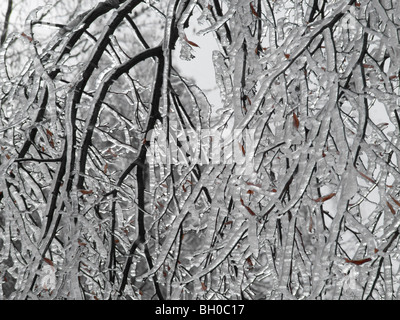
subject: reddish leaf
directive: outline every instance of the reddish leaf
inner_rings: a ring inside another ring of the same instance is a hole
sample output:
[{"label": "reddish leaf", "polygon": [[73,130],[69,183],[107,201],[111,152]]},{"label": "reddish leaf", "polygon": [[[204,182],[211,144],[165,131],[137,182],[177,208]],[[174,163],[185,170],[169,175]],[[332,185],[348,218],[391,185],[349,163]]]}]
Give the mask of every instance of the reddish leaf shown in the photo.
[{"label": "reddish leaf", "polygon": [[248,189],[247,194],[254,194],[254,191],[253,190],[249,190]]},{"label": "reddish leaf", "polygon": [[78,244],[81,246],[85,246],[88,244],[81,242],[78,238]]},{"label": "reddish leaf", "polygon": [[276,193],[277,191],[278,190],[274,188],[270,190],[272,191],[270,192],[272,192]]},{"label": "reddish leaf", "polygon": [[93,190],[86,190],[83,189],[79,190],[81,193],[86,195],[94,193],[93,192]]},{"label": "reddish leaf", "polygon": [[233,223],[233,221],[228,221],[224,224],[227,225],[229,225]]},{"label": "reddish leaf", "polygon": [[253,265],[252,261],[250,257],[249,256],[246,260],[246,261],[250,267],[253,267]]},{"label": "reddish leaf", "polygon": [[30,41],[28,42],[32,42],[33,40],[34,39],[23,32],[20,34],[27,39]]},{"label": "reddish leaf", "polygon": [[371,258],[367,258],[359,260],[353,260],[345,258],[345,262],[347,263],[351,263],[357,265],[361,265],[372,260]]},{"label": "reddish leaf", "polygon": [[47,258],[43,258],[44,261],[51,266],[54,266],[53,262],[51,262],[53,261]]},{"label": "reddish leaf", "polygon": [[400,207],[400,202],[394,198],[394,197],[390,195],[391,199],[395,202],[396,205]]},{"label": "reddish leaf", "polygon": [[243,199],[240,199],[241,204],[242,204],[251,215],[254,216],[256,215],[253,210],[249,207],[245,205]]},{"label": "reddish leaf", "polygon": [[257,184],[250,182],[246,182],[247,185],[255,186],[260,188],[261,186],[261,184]]},{"label": "reddish leaf", "polygon": [[286,59],[289,59],[290,58],[290,54],[286,54],[285,52],[284,57],[285,55]]},{"label": "reddish leaf", "polygon": [[391,80],[393,80],[399,77],[397,75],[393,75],[388,78]]},{"label": "reddish leaf", "polygon": [[104,171],[103,169],[104,173],[107,173],[108,169],[108,163],[106,163],[104,167]]},{"label": "reddish leaf", "polygon": [[374,250],[374,253],[380,252],[379,251],[376,247]]},{"label": "reddish leaf", "polygon": [[363,64],[363,67],[366,68],[374,68],[374,66],[369,64]]},{"label": "reddish leaf", "polygon": [[258,19],[259,16],[252,3],[250,3],[250,6],[252,14],[256,16]]},{"label": "reddish leaf", "polygon": [[329,194],[325,196],[320,197],[316,199],[313,200],[316,202],[324,202],[330,199],[336,195],[336,193],[332,193],[330,194]]},{"label": "reddish leaf", "polygon": [[245,155],[246,153],[243,145],[239,142],[238,141],[239,147],[240,149],[241,147],[242,154]]},{"label": "reddish leaf", "polygon": [[187,190],[185,186],[186,185],[182,185],[182,188],[184,192],[187,192]]},{"label": "reddish leaf", "polygon": [[374,180],[366,175],[359,171],[358,171],[360,175],[369,181],[375,184],[376,183],[375,180]]},{"label": "reddish leaf", "polygon": [[158,205],[162,208],[164,208],[164,205],[159,201],[157,201]]},{"label": "reddish leaf", "polygon": [[249,97],[247,96],[246,95],[247,100],[250,106],[252,103]]},{"label": "reddish leaf", "polygon": [[361,5],[361,3],[357,2],[355,2],[355,6],[358,7],[362,6]]},{"label": "reddish leaf", "polygon": [[299,120],[296,114],[294,112],[293,114],[293,124],[296,129],[300,128],[299,127]]},{"label": "reddish leaf", "polygon": [[205,291],[207,290],[207,286],[203,283],[205,282],[201,282],[202,290]]},{"label": "reddish leaf", "polygon": [[8,160],[11,158],[9,154],[7,154],[5,155]]},{"label": "reddish leaf", "polygon": [[117,157],[117,154],[114,153],[111,149],[112,148],[108,148],[107,152],[111,154],[113,157]]},{"label": "reddish leaf", "polygon": [[391,204],[387,201],[387,205],[389,208],[392,214],[395,215],[396,213],[396,211]]},{"label": "reddish leaf", "polygon": [[50,137],[54,136],[53,135],[53,133],[48,129],[46,129],[46,134]]},{"label": "reddish leaf", "polygon": [[189,40],[188,39],[186,35],[185,34],[184,39],[189,45],[196,47],[199,47],[197,44]]}]

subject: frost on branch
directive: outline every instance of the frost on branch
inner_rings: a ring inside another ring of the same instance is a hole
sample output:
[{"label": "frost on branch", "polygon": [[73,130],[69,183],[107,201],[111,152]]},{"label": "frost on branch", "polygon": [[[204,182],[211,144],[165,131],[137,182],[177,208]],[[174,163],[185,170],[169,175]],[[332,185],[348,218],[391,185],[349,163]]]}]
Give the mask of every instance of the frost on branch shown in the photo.
[{"label": "frost on branch", "polygon": [[[400,196],[399,181],[400,131],[398,3],[386,1],[233,1],[177,0],[165,1],[105,1],[80,5],[71,2],[74,10],[60,3],[55,6],[44,5],[28,14],[24,25],[11,24],[0,50],[0,262],[1,296],[8,299],[393,299],[399,296],[398,252]],[[202,90],[196,73],[183,77],[181,63],[195,63],[193,56],[206,55],[214,71],[208,77],[217,84],[213,92]],[[212,34],[217,45],[208,50],[188,36],[195,23],[199,36]],[[221,103],[210,103],[212,94],[217,94]]]}]

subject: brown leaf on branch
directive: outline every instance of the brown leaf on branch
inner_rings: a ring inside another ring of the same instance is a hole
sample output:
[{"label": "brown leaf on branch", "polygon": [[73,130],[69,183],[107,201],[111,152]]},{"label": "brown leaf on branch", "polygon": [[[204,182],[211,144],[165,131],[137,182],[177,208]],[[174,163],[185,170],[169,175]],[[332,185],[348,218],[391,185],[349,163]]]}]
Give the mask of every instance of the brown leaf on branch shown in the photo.
[{"label": "brown leaf on branch", "polygon": [[300,128],[299,127],[299,120],[296,114],[297,113],[293,113],[293,124],[296,129]]},{"label": "brown leaf on branch", "polygon": [[184,40],[190,45],[195,47],[199,47],[200,46],[195,43],[189,40],[188,39],[186,35],[184,35]]},{"label": "brown leaf on branch", "polygon": [[256,215],[253,210],[249,207],[245,205],[243,199],[240,199],[241,204],[243,205],[250,214],[250,215],[254,216]]},{"label": "brown leaf on branch", "polygon": [[375,184],[376,183],[375,180],[374,180],[366,175],[359,171],[358,171],[360,175],[369,181]]},{"label": "brown leaf on branch", "polygon": [[93,193],[93,190],[89,190],[81,189],[82,190],[78,190],[83,194],[88,195]]},{"label": "brown leaf on branch", "polygon": [[247,154],[246,153],[243,145],[239,142],[238,141],[239,147],[241,150],[243,155]]},{"label": "brown leaf on branch", "polygon": [[332,193],[330,194],[329,194],[325,196],[320,197],[316,199],[313,200],[316,202],[324,202],[330,199],[336,195],[336,193]]},{"label": "brown leaf on branch", "polygon": [[367,258],[359,260],[353,260],[345,258],[345,262],[347,263],[351,263],[357,265],[361,265],[372,260],[371,258]]},{"label": "brown leaf on branch", "polygon": [[250,3],[250,6],[252,14],[258,18],[259,16],[252,3]]},{"label": "brown leaf on branch", "polygon": [[43,260],[48,264],[51,266],[54,266],[53,261],[49,259],[44,257]]},{"label": "brown leaf on branch", "polygon": [[396,211],[391,204],[387,201],[387,205],[389,208],[392,214],[395,215],[396,213]]},{"label": "brown leaf on branch", "polygon": [[33,40],[34,39],[23,32],[21,34],[24,38],[28,39],[29,42],[32,42]]},{"label": "brown leaf on branch", "polygon": [[394,201],[396,205],[400,207],[400,202],[397,200],[391,195],[390,196],[393,201]]}]

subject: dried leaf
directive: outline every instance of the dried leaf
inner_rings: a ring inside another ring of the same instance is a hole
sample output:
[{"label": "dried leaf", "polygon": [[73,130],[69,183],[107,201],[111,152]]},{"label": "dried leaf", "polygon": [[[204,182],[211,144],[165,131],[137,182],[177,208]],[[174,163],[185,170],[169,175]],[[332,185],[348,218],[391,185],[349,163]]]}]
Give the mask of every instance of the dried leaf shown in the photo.
[{"label": "dried leaf", "polygon": [[189,40],[188,39],[186,35],[184,35],[184,40],[190,45],[195,47],[199,47],[200,46],[195,43]]},{"label": "dried leaf", "polygon": [[81,193],[86,195],[94,193],[93,192],[93,190],[86,190],[83,189],[79,190]]},{"label": "dried leaf", "polygon": [[374,66],[369,64],[363,64],[363,67],[366,68],[374,68]]},{"label": "dried leaf", "polygon": [[293,124],[296,129],[300,128],[299,127],[299,120],[296,114],[294,112],[293,114]]},{"label": "dried leaf", "polygon": [[376,181],[366,175],[359,171],[358,172],[359,174],[366,179],[371,182],[375,184],[376,182]]},{"label": "dried leaf", "polygon": [[20,34],[27,39],[28,39],[29,42],[32,42],[33,40],[34,39],[23,32]]},{"label": "dried leaf", "polygon": [[256,16],[258,19],[259,16],[252,3],[250,3],[250,6],[252,14]]},{"label": "dried leaf", "polygon": [[114,153],[111,149],[112,148],[108,148],[107,152],[111,154],[114,158],[117,157],[117,154]]},{"label": "dried leaf", "polygon": [[387,201],[387,205],[389,208],[392,214],[395,215],[396,213],[396,211],[391,204]]},{"label": "dried leaf", "polygon": [[247,185],[255,186],[260,188],[261,186],[261,184],[257,184],[250,182],[246,182]]},{"label": "dried leaf", "polygon": [[371,258],[367,258],[359,260],[353,260],[345,258],[345,262],[347,263],[351,263],[357,265],[361,265],[372,260]]},{"label": "dried leaf", "polygon": [[336,195],[336,193],[332,193],[330,194],[329,194],[325,196],[320,197],[316,199],[313,200],[316,202],[324,202],[330,199]]},{"label": "dried leaf", "polygon": [[249,256],[246,260],[246,261],[250,267],[253,267],[254,266],[250,257]]},{"label": "dried leaf", "polygon": [[400,207],[400,202],[394,198],[394,197],[390,195],[391,199],[395,202],[396,205]]},{"label": "dried leaf", "polygon": [[43,260],[48,264],[51,266],[54,266],[53,261],[49,259],[44,257]]},{"label": "dried leaf", "polygon": [[240,201],[241,203],[252,216],[255,216],[256,215],[253,210],[249,207],[245,205],[243,200],[241,197]]},{"label": "dried leaf", "polygon": [[247,154],[246,153],[243,145],[239,142],[238,141],[239,147],[241,150],[243,155]]}]

